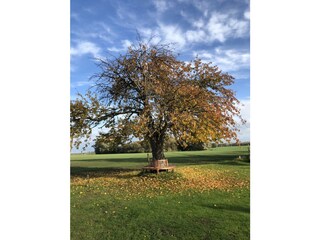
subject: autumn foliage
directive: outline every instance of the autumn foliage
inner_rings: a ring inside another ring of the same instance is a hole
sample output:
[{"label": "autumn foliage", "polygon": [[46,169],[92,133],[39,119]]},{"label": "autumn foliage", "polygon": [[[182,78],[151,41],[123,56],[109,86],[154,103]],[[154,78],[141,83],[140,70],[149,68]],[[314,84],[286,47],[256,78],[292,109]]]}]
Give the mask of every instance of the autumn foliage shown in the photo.
[{"label": "autumn foliage", "polygon": [[103,124],[103,126],[121,134],[142,139],[149,142],[152,150],[153,160],[164,159],[164,142],[167,136],[173,136],[180,145],[187,145],[187,143],[208,142],[217,142],[222,139],[229,141],[233,139],[237,140],[237,128],[234,116],[241,118],[235,93],[228,86],[233,84],[234,78],[210,63],[206,63],[197,58],[190,62],[179,61],[169,45],[151,45],[140,42],[136,45],[129,47],[127,53],[114,58],[99,59],[100,72],[93,76],[94,86],[85,96],[71,102],[71,130],[72,140],[79,140],[81,136],[90,135],[92,127]]}]

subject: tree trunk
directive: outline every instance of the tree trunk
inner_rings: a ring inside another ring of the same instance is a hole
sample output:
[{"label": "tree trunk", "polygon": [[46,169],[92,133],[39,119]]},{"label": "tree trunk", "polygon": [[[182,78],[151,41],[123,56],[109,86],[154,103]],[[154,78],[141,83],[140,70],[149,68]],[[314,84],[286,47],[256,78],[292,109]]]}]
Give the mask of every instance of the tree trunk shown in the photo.
[{"label": "tree trunk", "polygon": [[153,161],[158,160],[165,159],[164,152],[164,137],[160,136],[157,133],[156,135],[150,138],[149,141],[151,146],[152,154],[152,159]]}]

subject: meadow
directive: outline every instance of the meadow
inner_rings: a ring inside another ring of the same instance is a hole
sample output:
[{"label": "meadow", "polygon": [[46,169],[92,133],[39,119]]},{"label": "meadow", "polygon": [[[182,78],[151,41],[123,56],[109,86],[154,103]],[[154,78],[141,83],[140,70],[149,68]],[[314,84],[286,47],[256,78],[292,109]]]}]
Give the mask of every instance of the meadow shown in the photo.
[{"label": "meadow", "polygon": [[174,173],[147,174],[141,172],[141,167],[147,165],[147,153],[128,154],[84,155],[71,155],[71,239],[77,240],[84,239],[212,239],[246,240],[250,238],[250,164],[248,160],[248,146],[224,147],[215,148],[204,151],[172,152],[165,153],[170,164],[177,165]]}]

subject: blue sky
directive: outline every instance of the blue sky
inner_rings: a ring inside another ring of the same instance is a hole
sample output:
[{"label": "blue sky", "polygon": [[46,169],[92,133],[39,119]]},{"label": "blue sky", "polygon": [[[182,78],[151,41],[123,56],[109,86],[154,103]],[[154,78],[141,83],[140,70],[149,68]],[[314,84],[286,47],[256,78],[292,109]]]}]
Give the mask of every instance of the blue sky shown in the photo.
[{"label": "blue sky", "polygon": [[250,96],[250,16],[249,1],[245,0],[152,0],[148,1],[144,0],[97,0],[93,1],[81,0],[71,0],[71,9],[70,13],[71,21],[71,41],[70,45],[71,63],[70,67],[71,73],[71,100],[76,97],[77,92],[83,93],[91,84],[89,78],[99,70],[95,64],[94,57],[101,57],[111,54],[116,56],[126,50],[128,46],[136,40],[138,31],[142,38],[148,39],[151,35],[155,35],[154,41],[161,41],[165,43],[174,43],[175,50],[179,55],[179,60],[189,61],[198,56],[204,61],[211,62],[235,77],[235,83],[232,87],[236,92],[237,98],[245,105],[241,107],[244,118],[249,122],[241,127],[240,140],[249,140],[249,129],[250,123],[249,118]]}]

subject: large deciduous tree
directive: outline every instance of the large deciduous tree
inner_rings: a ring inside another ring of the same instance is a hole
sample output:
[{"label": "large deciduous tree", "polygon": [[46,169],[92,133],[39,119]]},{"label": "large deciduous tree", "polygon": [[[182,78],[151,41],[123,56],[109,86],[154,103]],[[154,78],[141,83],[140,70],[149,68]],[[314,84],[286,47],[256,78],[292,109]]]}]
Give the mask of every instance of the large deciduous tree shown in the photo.
[{"label": "large deciduous tree", "polygon": [[177,59],[169,45],[153,44],[147,44],[140,41],[135,45],[129,47],[126,53],[117,57],[103,59],[99,59],[100,72],[93,76],[94,86],[85,96],[71,102],[71,131],[73,139],[91,133],[91,127],[99,125],[148,141],[151,147],[153,160],[164,159],[164,144],[166,136],[174,136],[179,144],[220,141],[222,139],[229,141],[233,139],[237,140],[236,132],[238,131],[235,117],[241,118],[238,106],[239,102],[236,98],[234,91],[227,87],[234,83],[234,78],[210,63],[204,63],[198,58],[188,63]]}]

